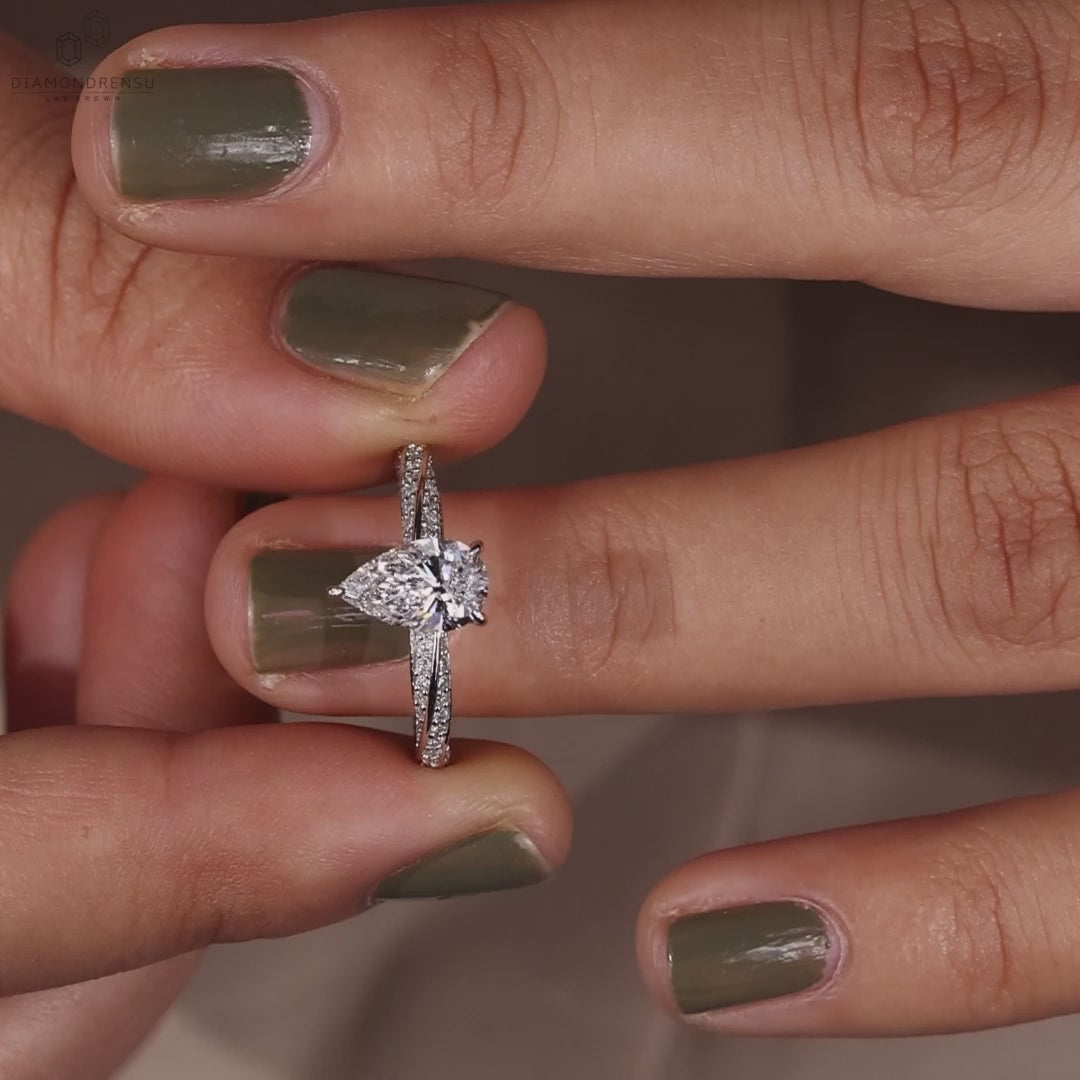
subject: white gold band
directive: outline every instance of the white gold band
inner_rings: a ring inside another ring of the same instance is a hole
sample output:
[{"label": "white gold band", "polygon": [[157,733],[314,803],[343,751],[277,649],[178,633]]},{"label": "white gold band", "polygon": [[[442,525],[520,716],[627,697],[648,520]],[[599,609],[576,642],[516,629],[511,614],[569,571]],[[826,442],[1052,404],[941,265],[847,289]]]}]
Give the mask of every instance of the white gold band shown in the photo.
[{"label": "white gold band", "polygon": [[[410,665],[417,759],[422,765],[438,768],[448,763],[450,755],[451,683],[448,632],[440,627],[434,629],[422,628],[410,630]],[[442,510],[430,452],[420,444],[409,444],[397,454],[402,513],[403,543],[431,539],[442,545]]]}]

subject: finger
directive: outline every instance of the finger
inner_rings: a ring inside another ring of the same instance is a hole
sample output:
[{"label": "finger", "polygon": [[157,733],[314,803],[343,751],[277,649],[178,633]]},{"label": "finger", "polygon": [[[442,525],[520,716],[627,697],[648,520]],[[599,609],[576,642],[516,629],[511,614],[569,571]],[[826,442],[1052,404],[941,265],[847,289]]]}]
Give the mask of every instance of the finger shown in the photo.
[{"label": "finger", "polygon": [[[33,537],[14,567],[7,606],[9,664],[6,678],[12,729],[79,722],[133,723],[181,730],[260,719],[267,711],[227,679],[210,650],[202,619],[202,584],[213,549],[239,513],[237,497],[177,481],[149,479],[128,496],[110,495],[83,500],[55,514]],[[110,1076],[138,1044],[186,983],[198,959],[189,955],[118,976],[0,999],[0,1072],[13,1077],[47,1075]]]},{"label": "finger", "polygon": [[842,1035],[900,1035],[975,1030],[1072,1012],[1080,1008],[1078,909],[1074,836],[1080,804],[1075,793],[1005,803],[938,817],[848,829],[717,852],[683,866],[659,884],[643,906],[638,929],[639,960],[649,988],[666,1007],[705,1028],[732,1033]]},{"label": "finger", "polygon": [[5,694],[8,731],[72,723],[75,715],[76,682],[83,641],[83,616],[88,575],[98,539],[123,498],[117,494],[85,498],[55,514],[29,540],[12,569],[4,608]]},{"label": "finger", "polygon": [[[156,88],[109,104],[83,102],[73,131],[76,168],[89,201],[115,226],[144,241],[188,249],[339,258],[453,254],[576,270],[851,278],[925,296],[986,305],[1071,306],[1078,296],[1075,132],[1080,103],[1066,58],[1078,43],[1077,4],[1019,5],[1005,0],[911,3],[907,0],[651,4],[581,0],[378,12],[285,25],[173,27],[140,37],[105,60],[97,76],[158,78]],[[299,79],[295,97],[242,111],[231,89],[239,76],[204,71],[207,67],[270,65]],[[228,159],[215,153],[222,141],[235,151]]]},{"label": "finger", "polygon": [[[8,731],[73,723],[76,715],[76,689],[85,638],[96,633],[93,616],[84,629],[87,584],[92,564],[112,521],[121,513],[122,495],[89,496],[53,515],[28,542],[12,570],[5,604],[6,687]],[[138,1044],[187,981],[193,965],[185,958],[123,975],[0,999],[0,1074],[16,1080],[23,1077],[76,1075],[87,1080],[109,1077]],[[122,650],[128,678],[139,667],[129,639]],[[159,537],[146,537],[151,551]],[[195,619],[192,627],[201,631],[201,620]],[[131,579],[131,567],[126,567],[125,578]]]},{"label": "finger", "polygon": [[82,983],[0,999],[0,1073],[11,1080],[36,1080],[40,1077],[77,1077],[81,1080],[110,1080],[178,995],[191,974],[191,963],[185,959],[166,961],[152,967]]},{"label": "finger", "polygon": [[104,528],[87,588],[86,638],[78,687],[78,722],[145,727],[187,732],[269,719],[272,713],[244,691],[225,673],[212,651],[205,628],[203,597],[206,573],[217,544],[241,514],[238,495],[180,480],[154,477],[144,481],[123,502]]},{"label": "finger", "polygon": [[[0,743],[0,794],[10,826],[0,847],[0,887],[9,898],[0,944],[5,953],[4,993],[17,993],[143,965],[217,941],[289,932],[354,913],[378,897],[449,895],[535,883],[561,861],[569,837],[568,811],[561,788],[542,765],[518,751],[477,745],[460,747],[456,767],[429,781],[401,739],[318,725],[283,729],[248,727],[186,736],[90,727],[13,735]],[[92,589],[109,583],[109,565],[142,580],[152,600],[135,585],[127,596],[158,620],[199,618],[198,606],[182,602],[192,574],[176,548],[186,543],[196,558],[209,556],[208,534],[223,524],[222,509],[203,493],[175,483],[150,482],[135,497],[124,524],[100,544]],[[185,693],[184,681],[168,676],[154,681],[166,696]],[[167,979],[148,972],[153,998],[161,1002]],[[31,1021],[50,1003],[22,998]],[[171,516],[159,500],[162,494],[182,503]],[[187,689],[189,706],[201,708],[203,691]],[[139,666],[141,638],[127,654]],[[145,549],[127,541],[129,532],[146,539]],[[199,508],[201,527],[183,527]],[[93,682],[79,688],[84,707]],[[116,669],[134,683],[143,675]],[[208,658],[205,648],[185,655]]]},{"label": "finger", "polygon": [[[0,365],[0,405],[64,428],[109,455],[147,469],[235,487],[268,490],[334,489],[365,483],[385,472],[391,452],[423,427],[427,439],[461,454],[492,444],[513,427],[533,397],[543,368],[544,336],[536,315],[487,290],[355,267],[326,268],[275,261],[195,257],[149,249],[102,226],[74,185],[68,141],[72,106],[31,89],[10,95],[0,122],[0,332],[6,345]],[[19,82],[49,71],[6,38],[0,40],[0,76]]]},{"label": "finger", "polygon": [[454,766],[436,771],[417,768],[406,740],[336,724],[241,726],[188,735],[99,727],[51,729],[12,735],[0,742],[0,803],[9,826],[0,842],[0,885],[7,899],[0,944],[4,957],[3,992],[22,992],[128,969],[218,942],[295,933],[347,917],[369,906],[372,896],[453,895],[535,883],[563,860],[569,828],[566,799],[553,776],[536,760],[507,746],[458,744]]},{"label": "finger", "polygon": [[[487,626],[458,631],[454,646],[455,704],[467,713],[492,715],[737,709],[900,697],[1036,691],[1076,686],[1080,646],[1080,538],[1076,493],[1080,488],[1080,393],[1072,389],[913,423],[824,445],[709,466],[599,480],[558,488],[449,496],[444,510],[450,537],[484,540],[490,583]],[[211,567],[207,597],[210,637],[226,668],[245,686],[281,707],[319,713],[408,712],[408,680],[391,660],[407,654],[407,640],[325,595],[353,568],[400,537],[396,500],[331,499],[285,502],[260,511],[230,532]]]}]

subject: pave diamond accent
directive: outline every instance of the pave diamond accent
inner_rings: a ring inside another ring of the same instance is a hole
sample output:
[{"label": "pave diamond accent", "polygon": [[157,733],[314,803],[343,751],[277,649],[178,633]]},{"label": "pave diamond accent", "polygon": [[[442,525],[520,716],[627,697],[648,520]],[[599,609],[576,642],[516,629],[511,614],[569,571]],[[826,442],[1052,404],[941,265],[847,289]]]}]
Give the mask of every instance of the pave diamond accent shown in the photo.
[{"label": "pave diamond accent", "polygon": [[434,468],[425,447],[411,443],[400,452],[398,462],[403,530],[404,539],[441,538],[443,533],[441,507]]},{"label": "pave diamond accent", "polygon": [[446,764],[449,758],[449,733],[451,714],[451,689],[449,643],[447,633],[416,630],[411,632],[411,676],[414,710],[417,721],[415,732],[417,756],[422,764],[436,768]]},{"label": "pave diamond accent", "polygon": [[354,607],[377,620],[412,630],[452,630],[468,623],[483,621],[483,606],[488,590],[487,573],[477,547],[471,548],[459,541],[440,541],[433,538],[425,538],[387,551],[358,568],[338,587],[343,598]]}]

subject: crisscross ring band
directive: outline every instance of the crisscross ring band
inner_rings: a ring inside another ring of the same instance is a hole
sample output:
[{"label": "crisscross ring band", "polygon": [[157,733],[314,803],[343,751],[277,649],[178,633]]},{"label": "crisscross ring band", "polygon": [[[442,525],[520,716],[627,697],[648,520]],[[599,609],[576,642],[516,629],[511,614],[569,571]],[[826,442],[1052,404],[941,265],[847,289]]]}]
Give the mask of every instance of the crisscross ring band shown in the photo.
[{"label": "crisscross ring band", "polygon": [[451,714],[450,633],[463,625],[485,623],[483,608],[488,592],[487,572],[481,557],[482,545],[444,540],[440,497],[429,450],[418,444],[410,444],[400,450],[397,459],[403,531],[402,544],[363,564],[330,592],[371,617],[410,630],[410,663],[417,760],[424,766],[440,767],[448,763]]}]

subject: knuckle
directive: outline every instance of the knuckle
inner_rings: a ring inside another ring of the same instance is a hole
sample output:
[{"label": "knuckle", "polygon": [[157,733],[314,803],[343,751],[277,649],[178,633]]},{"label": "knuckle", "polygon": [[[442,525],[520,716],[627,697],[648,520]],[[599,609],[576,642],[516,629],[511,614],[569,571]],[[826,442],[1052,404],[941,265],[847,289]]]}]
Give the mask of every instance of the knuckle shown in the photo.
[{"label": "knuckle", "polygon": [[647,513],[636,508],[586,507],[577,500],[571,511],[560,513],[549,548],[558,565],[540,569],[558,597],[556,662],[561,670],[569,670],[576,686],[610,674],[632,683],[646,666],[641,663],[642,655],[666,646],[675,634],[675,599],[669,557],[661,525]]},{"label": "knuckle", "polygon": [[871,193],[932,208],[977,201],[997,203],[1036,191],[1063,168],[1059,159],[1068,153],[1078,122],[1076,94],[1070,72],[1070,53],[1080,41],[1080,29],[1066,5],[1051,0],[1023,3],[1003,0],[855,0],[854,86],[845,92],[859,135],[859,155]]},{"label": "knuckle", "polygon": [[[943,441],[942,483],[944,497],[957,507],[942,541],[952,547],[952,559],[964,559],[967,598],[943,597],[961,619],[966,612],[971,631],[981,642],[1023,647],[1058,646],[1080,638],[1080,505],[1077,486],[1080,481],[1080,439],[1051,414],[1021,406],[1001,414],[990,411],[962,420],[952,439]],[[963,580],[959,574],[951,574],[946,580]]]},{"label": "knuckle", "polygon": [[1010,1014],[1017,1003],[1028,999],[1032,988],[1026,984],[1030,957],[1046,950],[1038,946],[1039,908],[1025,895],[1019,868],[1003,853],[998,842],[977,827],[964,827],[938,848],[928,877],[936,894],[928,921],[934,945],[939,946],[956,992],[974,1017],[989,1019],[998,1013]]},{"label": "knuckle", "polygon": [[162,741],[148,805],[154,808],[150,818],[170,824],[167,832],[156,839],[150,859],[160,860],[158,880],[168,882],[167,898],[152,875],[139,881],[140,909],[166,908],[160,919],[169,926],[170,941],[178,950],[190,951],[216,944],[269,936],[274,924],[270,898],[282,895],[281,881],[275,879],[276,860],[263,848],[240,848],[212,827],[198,801],[198,791],[190,779],[205,772],[204,745],[185,736],[170,734]]},{"label": "knuckle", "polygon": [[988,650],[992,656],[1008,650],[1059,648],[1080,640],[1080,439],[1067,402],[1036,404],[977,410],[953,420],[921,425],[900,457],[906,462],[891,486],[893,535],[905,613],[918,605],[929,618],[910,621],[930,625],[962,646],[969,656]]},{"label": "knuckle", "polygon": [[517,207],[540,196],[555,162],[562,109],[556,76],[541,44],[543,36],[540,25],[506,17],[493,19],[471,12],[467,14],[448,13],[428,30],[434,36],[431,93],[428,97],[426,124],[439,189],[449,211],[466,205],[494,210],[511,200]]}]

